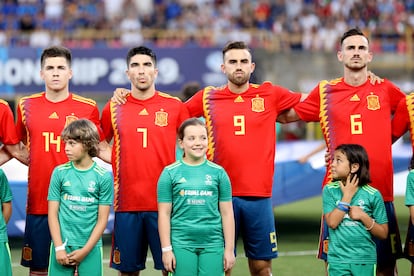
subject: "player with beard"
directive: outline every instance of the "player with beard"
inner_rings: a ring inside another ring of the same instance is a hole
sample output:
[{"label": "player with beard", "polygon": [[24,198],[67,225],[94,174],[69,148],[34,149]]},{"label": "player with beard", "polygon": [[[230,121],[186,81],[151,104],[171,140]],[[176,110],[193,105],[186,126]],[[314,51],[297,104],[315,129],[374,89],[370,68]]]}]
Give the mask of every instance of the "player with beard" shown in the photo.
[{"label": "player with beard", "polygon": [[223,57],[222,72],[228,77],[227,85],[220,87],[207,87],[197,93],[185,103],[189,110],[190,116],[197,117],[204,116],[208,131],[209,146],[207,153],[208,159],[222,166],[229,175],[231,181],[236,230],[236,239],[241,232],[251,275],[272,275],[271,260],[277,257],[277,245],[275,223],[271,200],[272,196],[276,135],[276,119],[279,113],[292,107],[300,101],[301,94],[292,92],[288,89],[265,82],[261,84],[255,84],[248,82],[255,68],[250,50],[244,42],[229,42],[222,50]]}]

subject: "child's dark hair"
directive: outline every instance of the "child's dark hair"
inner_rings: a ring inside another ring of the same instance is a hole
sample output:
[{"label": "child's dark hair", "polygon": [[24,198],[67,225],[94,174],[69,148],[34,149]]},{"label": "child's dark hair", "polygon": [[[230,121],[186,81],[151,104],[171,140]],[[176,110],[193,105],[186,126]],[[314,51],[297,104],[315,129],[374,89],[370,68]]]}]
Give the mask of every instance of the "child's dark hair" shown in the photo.
[{"label": "child's dark hair", "polygon": [[359,169],[354,173],[359,180],[359,186],[362,186],[371,183],[370,173],[369,172],[369,162],[368,155],[364,147],[358,144],[340,144],[335,150],[343,153],[347,158],[350,164],[350,165],[355,164],[359,164]]},{"label": "child's dark hair", "polygon": [[50,46],[52,47],[45,48],[42,53],[41,56],[41,67],[43,68],[45,61],[47,58],[56,57],[61,57],[65,58],[69,66],[70,67],[71,67],[72,59],[71,51],[67,48],[62,46]]},{"label": "child's dark hair", "polygon": [[206,128],[205,124],[201,120],[194,117],[192,118],[186,119],[180,126],[178,130],[178,138],[181,140],[183,140],[184,136],[184,132],[186,127],[190,126],[194,126],[198,125],[202,126]]},{"label": "child's dark hair", "polygon": [[70,139],[74,140],[83,144],[88,153],[92,157],[96,157],[98,153],[98,145],[100,141],[100,137],[96,126],[90,121],[86,119],[80,119],[72,122],[65,127],[61,135],[63,140],[66,141]]}]

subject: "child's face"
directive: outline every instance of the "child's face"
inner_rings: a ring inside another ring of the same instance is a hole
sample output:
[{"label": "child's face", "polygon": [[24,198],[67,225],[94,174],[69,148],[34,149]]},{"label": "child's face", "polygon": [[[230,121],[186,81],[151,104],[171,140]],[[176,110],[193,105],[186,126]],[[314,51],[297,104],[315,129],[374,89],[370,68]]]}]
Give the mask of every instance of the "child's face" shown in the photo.
[{"label": "child's face", "polygon": [[332,166],[332,175],[334,179],[346,179],[347,177],[351,172],[351,167],[349,161],[346,156],[343,152],[337,150],[337,151],[334,152],[334,157],[332,161],[331,168]]},{"label": "child's face", "polygon": [[184,135],[183,139],[179,141],[180,145],[184,152],[184,161],[191,162],[203,160],[206,152],[208,143],[207,136],[207,132],[204,126],[198,125],[191,125],[186,127],[184,131]]},{"label": "child's face", "polygon": [[69,160],[69,161],[73,161],[75,162],[80,161],[87,156],[87,152],[86,152],[83,144],[77,141],[72,139],[67,139],[69,140],[65,140],[65,152]]}]

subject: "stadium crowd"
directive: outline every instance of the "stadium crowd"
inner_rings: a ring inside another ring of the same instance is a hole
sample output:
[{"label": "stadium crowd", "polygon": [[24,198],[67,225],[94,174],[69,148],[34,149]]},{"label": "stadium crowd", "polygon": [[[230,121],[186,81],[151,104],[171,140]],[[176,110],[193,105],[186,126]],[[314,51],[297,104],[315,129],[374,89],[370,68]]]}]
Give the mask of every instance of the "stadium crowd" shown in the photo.
[{"label": "stadium crowd", "polygon": [[62,44],[70,48],[113,47],[128,47],[139,44],[162,47],[172,47],[195,46],[199,47],[222,46],[229,40],[244,40],[252,47],[261,47],[277,51],[305,50],[310,51],[336,51],[339,36],[349,27],[358,27],[365,30],[373,40],[372,50],[376,52],[384,51],[403,52],[407,50],[407,33],[414,25],[414,0],[255,0],[251,1],[239,0],[17,0],[5,0],[0,2],[0,46],[7,47],[29,46],[43,48],[53,44]]}]

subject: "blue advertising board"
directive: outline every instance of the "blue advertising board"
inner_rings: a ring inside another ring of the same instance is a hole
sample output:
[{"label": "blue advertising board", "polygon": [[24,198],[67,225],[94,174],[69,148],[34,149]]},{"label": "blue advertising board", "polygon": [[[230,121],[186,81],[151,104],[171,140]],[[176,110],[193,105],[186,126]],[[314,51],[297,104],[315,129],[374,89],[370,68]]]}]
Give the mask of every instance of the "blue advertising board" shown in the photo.
[{"label": "blue advertising board", "polygon": [[[220,86],[226,83],[226,76],[221,72],[222,54],[220,49],[216,48],[154,48],[157,58],[158,76],[156,80],[156,86],[158,90],[171,93],[179,92],[185,83],[196,80],[202,86],[212,85]],[[79,93],[111,93],[117,87],[129,87],[129,81],[126,76],[126,56],[129,49],[106,49],[96,48],[92,49],[72,49],[72,62],[73,76],[70,86],[71,91]],[[11,96],[17,94],[29,94],[43,90],[44,86],[40,74],[40,57],[43,49],[25,48],[0,48],[0,97]]]}]

